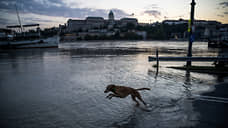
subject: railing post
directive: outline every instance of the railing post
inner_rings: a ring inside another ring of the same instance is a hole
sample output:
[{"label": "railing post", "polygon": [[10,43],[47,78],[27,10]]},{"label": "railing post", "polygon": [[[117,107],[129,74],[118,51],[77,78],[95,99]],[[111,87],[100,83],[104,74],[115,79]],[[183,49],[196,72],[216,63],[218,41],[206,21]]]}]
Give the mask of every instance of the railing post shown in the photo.
[{"label": "railing post", "polygon": [[159,66],[159,60],[158,49],[156,49],[156,55],[157,67],[157,72],[158,74]]},{"label": "railing post", "polygon": [[[192,57],[192,44],[194,40],[193,32],[194,30],[193,31],[194,27],[194,17],[195,3],[196,5],[195,0],[192,0],[191,7],[191,13],[189,25],[188,32],[189,30],[189,39],[188,52],[187,56],[190,57]],[[187,61],[187,67],[191,66],[191,60],[189,61]]]}]

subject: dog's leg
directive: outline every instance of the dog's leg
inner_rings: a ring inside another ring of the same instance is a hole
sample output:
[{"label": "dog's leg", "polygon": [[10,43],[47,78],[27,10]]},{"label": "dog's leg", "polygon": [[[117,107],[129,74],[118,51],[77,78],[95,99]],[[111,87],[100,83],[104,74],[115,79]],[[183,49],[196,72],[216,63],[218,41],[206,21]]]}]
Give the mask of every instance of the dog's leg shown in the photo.
[{"label": "dog's leg", "polygon": [[106,96],[106,98],[108,98],[112,97],[110,93],[109,95]]},{"label": "dog's leg", "polygon": [[121,97],[118,95],[114,94],[110,94],[107,96],[105,97],[111,99],[113,97]]},{"label": "dog's leg", "polygon": [[138,96],[137,94],[137,98],[146,106],[146,104],[141,97],[140,93]]},{"label": "dog's leg", "polygon": [[114,95],[115,94],[110,94],[107,96],[105,97],[111,99]]},{"label": "dog's leg", "polygon": [[138,101],[137,101],[135,96],[133,95],[131,95],[131,96],[134,102],[135,101],[136,102],[136,106],[139,106],[140,105]]}]

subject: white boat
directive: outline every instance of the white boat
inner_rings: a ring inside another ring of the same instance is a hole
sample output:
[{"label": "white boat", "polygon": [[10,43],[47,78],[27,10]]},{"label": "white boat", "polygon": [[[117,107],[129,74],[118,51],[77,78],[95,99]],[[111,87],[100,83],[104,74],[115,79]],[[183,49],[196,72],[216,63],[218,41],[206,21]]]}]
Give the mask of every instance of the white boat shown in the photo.
[{"label": "white boat", "polygon": [[59,41],[59,37],[57,34],[56,36],[45,38],[36,39],[32,40],[28,40],[14,41],[13,40],[3,41],[0,42],[0,47],[5,48],[16,48],[14,49],[23,48],[43,48],[58,47]]},{"label": "white boat", "polygon": [[[34,24],[22,25],[21,22],[17,8],[17,6],[15,5],[18,18],[19,25],[7,26],[7,29],[0,29],[0,48],[39,48],[54,47],[58,47],[59,41],[59,37],[57,33],[56,35],[47,37],[41,36],[40,31],[39,24]],[[24,28],[27,27],[37,27],[36,30],[37,31],[31,31],[24,32]],[[10,29],[19,29],[20,32],[17,32]]]}]

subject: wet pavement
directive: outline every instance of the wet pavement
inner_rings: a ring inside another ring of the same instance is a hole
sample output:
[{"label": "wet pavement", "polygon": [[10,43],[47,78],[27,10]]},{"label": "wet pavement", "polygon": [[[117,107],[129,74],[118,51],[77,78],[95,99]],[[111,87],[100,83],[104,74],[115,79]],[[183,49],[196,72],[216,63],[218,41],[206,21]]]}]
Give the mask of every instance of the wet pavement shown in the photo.
[{"label": "wet pavement", "polygon": [[[190,73],[178,70],[166,68],[166,66],[181,65],[186,64],[181,62],[161,62],[158,74],[152,66],[154,64],[148,62],[148,56],[154,53],[155,48],[159,48],[162,56],[171,55],[184,55],[186,52],[186,42],[138,42],[128,43],[121,42],[106,44],[106,48],[117,47],[127,49],[133,47],[139,49],[150,49],[150,52],[143,52],[131,54],[101,54],[102,52],[98,54],[79,54],[74,50],[83,44],[67,44],[60,49],[25,49],[0,51],[0,99],[1,103],[0,108],[0,128],[51,128],[56,127],[75,128],[157,128],[198,127],[203,126],[214,127],[218,126],[225,127],[227,121],[221,116],[209,113],[216,113],[217,109],[209,109],[207,116],[211,117],[214,121],[202,118],[204,114],[203,109],[198,107],[202,104],[206,104],[204,107],[216,106],[222,112],[227,112],[226,108],[227,104],[213,101],[200,100],[196,97],[215,90],[215,85],[222,84],[227,85],[228,76],[219,76],[207,74],[195,73]],[[107,84],[115,84],[129,86],[135,88],[147,87],[152,89],[149,91],[142,91],[140,92],[144,100],[150,105],[149,109],[142,106],[137,108],[130,97],[122,99],[116,98],[106,99],[107,94],[103,93]],[[207,49],[207,44],[203,42],[198,42],[193,45],[194,52],[195,56],[216,56],[219,49]],[[98,41],[95,48],[102,51],[103,47]],[[89,42],[84,44],[84,48],[88,48]],[[216,117],[220,117],[220,121],[216,121]],[[192,63],[196,65],[201,65],[201,63]],[[209,66],[212,63],[204,63]]]}]

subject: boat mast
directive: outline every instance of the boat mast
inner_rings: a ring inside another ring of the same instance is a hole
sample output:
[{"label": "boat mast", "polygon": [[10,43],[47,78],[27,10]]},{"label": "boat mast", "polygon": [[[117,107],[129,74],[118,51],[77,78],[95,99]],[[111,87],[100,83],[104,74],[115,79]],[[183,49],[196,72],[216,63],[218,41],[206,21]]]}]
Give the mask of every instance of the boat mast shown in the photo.
[{"label": "boat mast", "polygon": [[16,4],[15,5],[16,11],[18,20],[20,27],[21,32],[23,32],[23,29],[20,18]]}]

